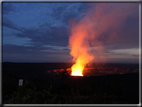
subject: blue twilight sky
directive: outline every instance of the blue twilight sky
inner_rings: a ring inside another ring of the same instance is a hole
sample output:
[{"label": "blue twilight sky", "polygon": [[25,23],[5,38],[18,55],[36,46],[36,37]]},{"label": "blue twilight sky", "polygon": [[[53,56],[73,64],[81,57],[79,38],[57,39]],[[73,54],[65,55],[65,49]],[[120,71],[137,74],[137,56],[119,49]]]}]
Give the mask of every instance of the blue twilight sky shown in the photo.
[{"label": "blue twilight sky", "polygon": [[[72,62],[72,57],[70,54],[70,50],[68,47],[67,48],[70,34],[69,32],[70,30],[69,21],[74,18],[75,18],[79,21],[90,12],[92,12],[92,14],[96,14],[98,10],[94,9],[101,3],[33,3],[14,3],[2,2],[2,35],[3,47],[2,54],[3,62]],[[105,62],[124,63],[138,63],[139,59],[139,3],[131,3],[131,6],[127,3],[107,3],[109,9],[105,8],[106,13],[101,16],[103,18],[107,14],[112,17],[111,11],[115,8],[115,10],[120,9],[120,8],[124,9],[124,13],[121,13],[117,13],[122,20],[121,26],[119,26],[113,30],[118,32],[114,32],[110,29],[104,31],[106,31],[99,36],[105,35],[100,41],[105,44],[102,46],[106,49],[101,53],[106,58]],[[111,38],[113,42],[107,42],[109,35],[113,33],[118,38],[116,39]],[[97,23],[97,19],[96,21],[91,23]],[[99,62],[103,62],[103,60],[99,60]],[[128,10],[129,14],[126,14]],[[95,46],[91,47],[95,49]],[[94,59],[93,62],[97,62]],[[120,16],[124,17],[125,15],[125,19]],[[102,11],[104,11],[102,6]],[[103,20],[108,20],[104,18]]]}]

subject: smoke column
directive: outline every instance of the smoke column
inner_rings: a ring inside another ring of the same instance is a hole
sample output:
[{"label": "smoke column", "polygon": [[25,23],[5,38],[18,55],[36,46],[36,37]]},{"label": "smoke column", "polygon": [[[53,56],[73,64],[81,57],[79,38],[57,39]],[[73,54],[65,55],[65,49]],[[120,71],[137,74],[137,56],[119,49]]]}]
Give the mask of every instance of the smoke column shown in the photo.
[{"label": "smoke column", "polygon": [[[120,26],[122,26],[128,15],[134,13],[133,8],[135,8],[135,6],[137,6],[132,3],[97,3],[95,6],[93,2],[92,4],[88,4],[89,8],[90,7],[89,11],[86,11],[86,13],[78,22],[77,19],[71,19],[70,22],[70,34],[68,47],[70,48],[70,55],[73,56],[73,60],[75,63],[71,68],[72,70],[72,74],[70,75],[79,76],[83,76],[83,70],[86,64],[87,64],[93,60],[99,61],[100,60],[104,60],[105,62],[105,57],[103,54],[103,53],[105,50],[104,45],[105,47],[105,43],[113,44],[118,41],[117,40],[119,37],[119,31],[123,28]],[[105,37],[106,32],[108,36],[106,37]]]}]

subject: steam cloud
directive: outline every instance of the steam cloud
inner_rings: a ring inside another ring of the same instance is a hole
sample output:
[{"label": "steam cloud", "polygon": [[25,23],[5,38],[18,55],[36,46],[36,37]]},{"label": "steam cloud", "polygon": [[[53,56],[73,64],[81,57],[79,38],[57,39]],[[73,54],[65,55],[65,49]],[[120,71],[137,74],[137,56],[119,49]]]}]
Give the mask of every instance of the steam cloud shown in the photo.
[{"label": "steam cloud", "polygon": [[129,16],[136,13],[134,11],[135,6],[139,6],[132,3],[100,3],[94,6],[94,4],[89,4],[87,5],[91,8],[90,10],[86,12],[85,16],[78,21],[76,20],[78,19],[71,19],[70,22],[70,26],[71,30],[69,39],[69,43],[68,47],[71,49],[70,54],[71,55],[73,56],[73,61],[78,62],[82,62],[80,63],[84,66],[88,63],[92,61],[93,59],[97,61],[100,60],[105,60],[105,55],[104,57],[103,53],[105,50],[104,46],[105,46],[106,43],[112,45],[110,44],[114,44],[118,42],[118,38],[122,35],[119,35],[119,33],[122,29],[122,25],[124,25],[127,18]]}]

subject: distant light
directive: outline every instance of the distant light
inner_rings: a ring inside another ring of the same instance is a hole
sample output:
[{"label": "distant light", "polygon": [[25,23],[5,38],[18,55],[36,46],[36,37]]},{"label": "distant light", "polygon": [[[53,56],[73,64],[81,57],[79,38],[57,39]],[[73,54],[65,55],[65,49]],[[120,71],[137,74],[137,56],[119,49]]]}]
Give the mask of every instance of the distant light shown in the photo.
[{"label": "distant light", "polygon": [[22,86],[23,84],[23,79],[19,79],[19,86]]}]

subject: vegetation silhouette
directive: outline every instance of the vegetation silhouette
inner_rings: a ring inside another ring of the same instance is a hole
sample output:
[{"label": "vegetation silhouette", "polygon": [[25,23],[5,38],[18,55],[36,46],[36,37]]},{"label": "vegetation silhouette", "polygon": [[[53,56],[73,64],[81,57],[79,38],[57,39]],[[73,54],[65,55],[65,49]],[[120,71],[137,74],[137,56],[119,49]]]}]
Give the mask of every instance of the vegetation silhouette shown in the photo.
[{"label": "vegetation silhouette", "polygon": [[[58,79],[56,75],[56,79],[54,83],[54,76],[49,75],[50,78],[47,79],[43,78],[29,78],[20,77],[20,75],[15,75],[18,73],[14,73],[11,68],[11,72],[7,73],[3,73],[2,78],[2,103],[5,104],[138,104],[139,102],[139,73],[129,73],[120,75],[118,74],[108,75],[98,76],[82,77],[78,77],[70,76],[69,72],[66,71],[66,69],[58,75],[59,77]],[[18,86],[18,83],[19,79],[23,79],[24,83],[23,82],[23,86]],[[10,65],[5,67],[14,68],[20,70],[20,68],[16,67],[15,68],[16,64],[12,64],[15,66]],[[41,64],[40,66],[44,66],[44,63],[43,65]],[[5,68],[2,72],[7,69]],[[28,69],[27,67],[23,70]],[[36,69],[34,68],[28,68],[31,69]],[[26,66],[31,66],[27,64]],[[52,67],[56,65],[52,65],[51,63]],[[26,65],[22,65],[20,66],[24,66]],[[57,68],[59,67],[55,67],[53,68]],[[46,68],[43,67],[45,70]],[[61,79],[60,77],[61,74]]]}]

